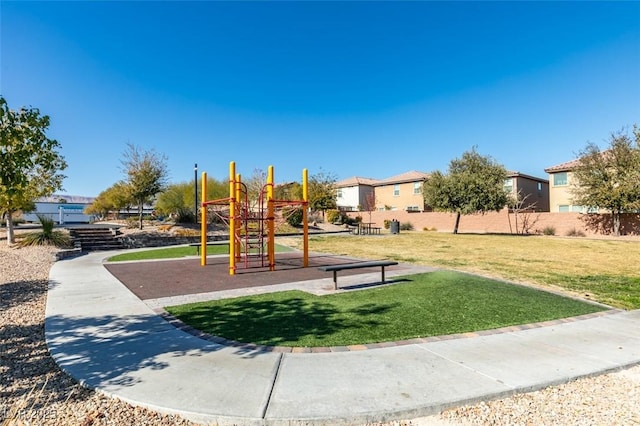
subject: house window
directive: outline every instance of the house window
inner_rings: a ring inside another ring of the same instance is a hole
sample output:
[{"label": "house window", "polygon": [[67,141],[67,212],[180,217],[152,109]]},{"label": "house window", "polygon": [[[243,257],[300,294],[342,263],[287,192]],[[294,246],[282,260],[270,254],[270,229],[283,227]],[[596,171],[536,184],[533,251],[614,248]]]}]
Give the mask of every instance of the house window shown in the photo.
[{"label": "house window", "polygon": [[419,206],[407,206],[406,209],[407,212],[419,212],[420,210]]},{"label": "house window", "polygon": [[395,196],[399,196],[400,194],[400,186],[399,184],[395,184],[393,190],[393,195]]},{"label": "house window", "polygon": [[415,182],[414,185],[413,193],[416,194],[421,194],[422,192],[422,184],[419,182]]},{"label": "house window", "polygon": [[568,183],[567,176],[567,172],[560,172],[562,173],[558,173],[554,174],[554,186],[566,186]]},{"label": "house window", "polygon": [[576,212],[580,213],[583,212],[584,208],[583,206],[572,206],[571,212]]},{"label": "house window", "polygon": [[509,178],[504,180],[504,188],[505,192],[510,193],[514,192],[513,191],[513,178]]},{"label": "house window", "polygon": [[559,210],[557,211],[562,212],[569,212],[569,205],[560,205],[558,206]]},{"label": "house window", "polygon": [[343,193],[341,188],[340,188],[338,189],[337,190],[337,198],[341,198],[343,197]]}]

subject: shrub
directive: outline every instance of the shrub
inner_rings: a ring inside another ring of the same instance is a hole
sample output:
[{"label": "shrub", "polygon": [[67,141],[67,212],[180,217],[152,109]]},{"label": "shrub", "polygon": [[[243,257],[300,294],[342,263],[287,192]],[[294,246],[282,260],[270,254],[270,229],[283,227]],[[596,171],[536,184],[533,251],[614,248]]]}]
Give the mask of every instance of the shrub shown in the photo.
[{"label": "shrub", "polygon": [[551,226],[546,226],[542,231],[544,235],[554,235],[556,234],[556,230],[555,227]]},{"label": "shrub", "polygon": [[424,226],[423,231],[433,231],[433,232],[437,231],[437,228],[433,227],[434,228],[425,227]]},{"label": "shrub", "polygon": [[414,227],[412,223],[408,222],[404,222],[400,224],[400,230],[409,231],[415,230],[414,229]]},{"label": "shrub", "polygon": [[327,222],[332,224],[335,223],[342,223],[342,215],[340,211],[338,210],[333,209],[331,210],[327,210],[326,213],[326,218]]},{"label": "shrub", "polygon": [[[323,223],[324,221],[324,219],[321,212],[313,212],[308,214],[308,222],[313,223]],[[327,220],[329,223],[333,223],[331,222]]]},{"label": "shrub", "polygon": [[578,230],[574,228],[574,229],[571,230],[567,232],[566,236],[575,237],[585,237],[586,235],[582,230]]},{"label": "shrub", "polygon": [[176,223],[189,224],[197,223],[196,217],[194,211],[190,209],[181,209],[177,211],[175,221]]},{"label": "shrub", "polygon": [[302,224],[303,216],[303,211],[301,207],[284,207],[282,211],[283,216],[288,224],[291,226],[296,227],[300,226]]},{"label": "shrub", "polygon": [[356,216],[354,221],[357,223],[361,223],[363,219],[362,216],[358,215],[359,216]]},{"label": "shrub", "polygon": [[200,232],[196,230],[188,229],[179,229],[175,231],[175,235],[181,237],[190,237],[199,236]]},{"label": "shrub", "polygon": [[62,231],[54,229],[54,221],[47,217],[41,215],[37,215],[39,221],[42,227],[41,231],[24,234],[23,238],[17,243],[21,247],[43,245],[53,245],[57,247],[71,247],[71,239],[68,234]]},{"label": "shrub", "polygon": [[385,219],[383,223],[384,229],[389,229],[390,227],[390,225],[391,221],[387,219]]}]

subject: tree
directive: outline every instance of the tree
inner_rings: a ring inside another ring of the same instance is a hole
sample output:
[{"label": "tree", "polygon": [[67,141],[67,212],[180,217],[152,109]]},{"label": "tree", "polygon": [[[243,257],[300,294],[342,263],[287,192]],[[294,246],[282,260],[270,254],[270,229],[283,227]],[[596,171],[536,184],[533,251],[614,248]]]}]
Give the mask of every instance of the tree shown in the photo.
[{"label": "tree", "polygon": [[364,200],[364,205],[362,206],[362,210],[368,212],[369,216],[369,222],[372,222],[372,212],[375,211],[376,207],[376,201],[375,192],[371,191],[365,195]]},{"label": "tree", "polygon": [[[530,193],[523,195],[522,189],[519,189],[516,195],[508,196],[508,203],[509,211],[514,214],[515,226],[516,234],[528,234],[533,226],[537,223],[538,219],[537,217],[532,219],[532,213],[535,212],[537,202],[529,202]],[[511,225],[511,218],[509,214],[509,225],[511,232],[513,232]]]},{"label": "tree", "polygon": [[593,209],[604,209],[610,211],[612,218],[612,230],[615,236],[620,236],[620,214],[626,212],[640,209],[640,129],[635,125],[631,136],[622,132],[612,134],[609,143],[609,148],[602,152],[595,143],[588,143],[585,149],[579,153],[578,165],[572,170],[573,183],[571,189],[573,203]]},{"label": "tree", "polygon": [[266,202],[266,193],[262,195],[262,193],[267,183],[267,172],[261,169],[255,168],[253,172],[252,176],[248,179],[242,182],[246,185],[247,195],[250,211],[259,207],[260,197],[261,195],[265,196],[264,197],[263,201]]},{"label": "tree", "polygon": [[325,209],[337,209],[337,196],[335,184],[337,180],[334,175],[320,171],[318,174],[313,175],[309,178],[308,185],[309,209],[316,211],[321,210],[324,218]]},{"label": "tree", "polygon": [[107,217],[110,212],[115,212],[116,219],[118,219],[119,212],[123,209],[130,209],[130,208],[134,202],[129,191],[129,187],[124,181],[119,181],[109,188],[101,192],[91,205],[85,209],[85,213],[90,214],[94,214]]},{"label": "tree", "polygon": [[303,196],[302,191],[302,185],[298,182],[289,182],[291,183],[280,184],[275,186],[274,191],[274,198],[278,200],[302,200]]},{"label": "tree", "polygon": [[[195,218],[193,208],[195,201],[194,180],[170,185],[158,196],[155,208],[158,213],[165,215],[176,214],[179,221],[185,221],[190,217],[193,222],[197,222],[197,218]],[[227,198],[229,189],[227,182],[222,182],[207,176],[207,200]],[[201,181],[197,187],[201,190]]]},{"label": "tree", "polygon": [[504,188],[504,181],[508,175],[505,168],[490,157],[480,155],[474,147],[471,151],[464,152],[460,159],[455,159],[450,162],[448,173],[444,174],[439,171],[434,172],[424,184],[424,197],[425,203],[437,211],[444,211],[456,213],[456,219],[453,233],[457,235],[461,215],[484,213],[490,211],[498,211],[506,206],[508,199],[507,194]]},{"label": "tree", "polygon": [[138,205],[139,225],[139,229],[143,229],[143,208],[145,204],[152,203],[154,197],[164,189],[167,183],[168,175],[167,162],[166,156],[158,154],[154,150],[144,151],[129,142],[122,161],[123,169],[128,177],[126,181],[131,199]]},{"label": "tree", "polygon": [[4,97],[0,96],[0,216],[6,217],[7,233],[7,244],[11,245],[14,241],[13,222],[12,217],[13,213],[19,210],[33,210],[35,200],[40,197],[52,195],[56,191],[62,189],[62,182],[65,177],[61,172],[68,166],[63,157],[58,151],[62,146],[56,140],[48,138],[46,134],[51,119],[46,115],[41,115],[39,109],[22,107],[19,111],[10,110]]}]

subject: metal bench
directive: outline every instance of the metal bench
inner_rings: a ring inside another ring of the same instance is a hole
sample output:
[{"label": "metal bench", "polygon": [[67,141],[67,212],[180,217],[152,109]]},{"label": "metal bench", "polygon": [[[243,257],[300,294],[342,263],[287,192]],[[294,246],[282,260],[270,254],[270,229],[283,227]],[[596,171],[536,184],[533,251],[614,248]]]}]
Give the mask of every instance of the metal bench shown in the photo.
[{"label": "metal bench", "polygon": [[398,262],[394,261],[367,261],[363,262],[331,265],[318,267],[318,269],[324,271],[329,272],[329,271],[333,272],[334,289],[337,290],[338,289],[337,280],[337,272],[342,270],[353,269],[368,268],[377,267],[381,267],[381,282],[385,284],[385,267],[388,266],[398,265]]}]

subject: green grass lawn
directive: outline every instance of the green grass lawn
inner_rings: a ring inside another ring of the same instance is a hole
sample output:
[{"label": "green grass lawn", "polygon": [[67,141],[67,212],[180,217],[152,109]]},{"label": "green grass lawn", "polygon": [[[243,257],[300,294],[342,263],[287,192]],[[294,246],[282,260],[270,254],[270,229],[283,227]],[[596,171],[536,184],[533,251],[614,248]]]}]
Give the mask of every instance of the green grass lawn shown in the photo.
[{"label": "green grass lawn", "polygon": [[[534,236],[459,234],[414,231],[397,235],[367,236],[313,236],[309,242],[309,250],[368,259],[387,259],[452,269],[518,282],[536,284],[594,300],[623,309],[640,309],[640,261],[640,241]],[[300,239],[292,239],[287,243],[293,247],[301,247]]]},{"label": "green grass lawn", "polygon": [[475,331],[549,320],[602,311],[602,307],[530,288],[451,271],[438,271],[404,277],[406,282],[377,288],[319,297],[300,291],[292,291],[168,307],[167,311],[189,325],[211,334],[238,341],[269,345],[292,346],[331,346],[370,343]]},{"label": "green grass lawn", "polygon": [[[113,256],[107,259],[107,261],[134,261],[145,260],[162,259],[179,258],[187,256],[196,256],[198,253],[196,247],[186,246],[176,246],[166,248],[140,251],[125,253]],[[228,245],[207,245],[207,255],[228,254]],[[277,244],[275,246],[276,252],[282,252],[291,251],[294,249]]]}]

